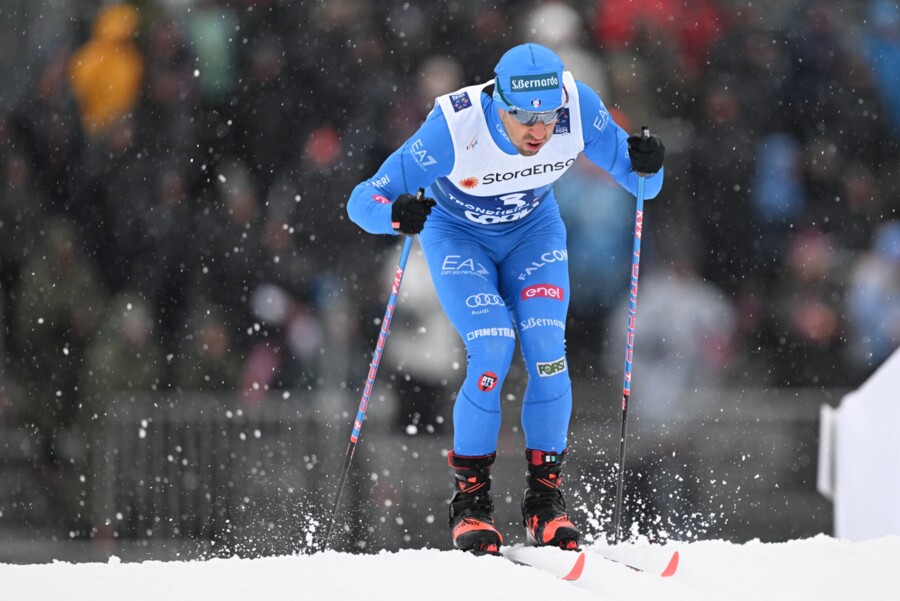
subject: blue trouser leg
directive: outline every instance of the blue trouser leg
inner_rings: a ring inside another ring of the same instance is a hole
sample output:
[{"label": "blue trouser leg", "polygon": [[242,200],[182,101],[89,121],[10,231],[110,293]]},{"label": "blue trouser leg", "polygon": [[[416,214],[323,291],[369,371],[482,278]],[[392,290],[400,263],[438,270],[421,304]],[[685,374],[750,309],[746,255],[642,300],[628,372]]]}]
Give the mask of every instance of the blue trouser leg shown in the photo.
[{"label": "blue trouser leg", "polygon": [[516,320],[516,326],[528,375],[528,381],[524,395],[521,415],[526,448],[560,452],[566,449],[568,429],[572,405],[571,385],[565,351],[565,324],[569,298],[568,258],[564,236],[534,236],[516,247],[505,260],[501,274],[501,291],[508,300]]},{"label": "blue trouser leg", "polygon": [[437,293],[446,314],[464,341],[467,352],[467,368],[466,377],[458,394],[453,412],[454,434],[454,453],[465,456],[485,455],[495,451],[501,423],[500,392],[511,362],[515,346],[515,330],[507,308],[499,293],[497,268],[487,252],[477,243],[453,238],[434,240],[435,236],[421,241]]}]

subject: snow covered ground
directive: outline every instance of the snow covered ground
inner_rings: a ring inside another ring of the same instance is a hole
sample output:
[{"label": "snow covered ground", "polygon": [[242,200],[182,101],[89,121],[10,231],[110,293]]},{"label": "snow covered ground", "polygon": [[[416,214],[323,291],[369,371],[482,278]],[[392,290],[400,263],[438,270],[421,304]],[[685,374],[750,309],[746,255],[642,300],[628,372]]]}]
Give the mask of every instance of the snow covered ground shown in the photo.
[{"label": "snow covered ground", "polygon": [[[822,536],[811,539],[778,544],[751,543],[740,545],[719,541],[672,544],[662,547],[637,544],[586,547],[587,559],[582,577],[576,582],[563,582],[545,570],[519,566],[501,559],[434,550],[412,550],[371,555],[353,555],[331,552],[312,555],[256,559],[219,559],[200,562],[167,562],[33,565],[25,566],[0,565],[0,598],[4,601],[42,600],[91,601],[144,601],[207,600],[220,601],[334,599],[457,601],[462,598],[509,599],[593,599],[632,601],[835,600],[900,601],[900,537],[887,537],[857,544]],[[674,549],[679,550],[681,561],[677,574],[671,578],[635,572],[622,565],[602,559],[600,553],[652,570],[661,570]],[[542,560],[552,568],[571,564],[571,556],[553,550],[512,548],[519,557]]]}]

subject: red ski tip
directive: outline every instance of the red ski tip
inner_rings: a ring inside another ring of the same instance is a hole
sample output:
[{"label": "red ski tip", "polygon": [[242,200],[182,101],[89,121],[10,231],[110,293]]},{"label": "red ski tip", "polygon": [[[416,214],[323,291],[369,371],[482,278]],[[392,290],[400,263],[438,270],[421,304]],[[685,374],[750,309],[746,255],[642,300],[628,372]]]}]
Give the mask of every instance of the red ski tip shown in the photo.
[{"label": "red ski tip", "polygon": [[673,576],[676,572],[678,567],[679,561],[679,552],[676,550],[673,554],[668,564],[661,574],[661,577],[669,577]]},{"label": "red ski tip", "polygon": [[585,553],[581,552],[578,557],[574,565],[568,574],[562,577],[563,580],[569,581],[573,581],[579,579],[582,574],[584,568],[585,560]]}]

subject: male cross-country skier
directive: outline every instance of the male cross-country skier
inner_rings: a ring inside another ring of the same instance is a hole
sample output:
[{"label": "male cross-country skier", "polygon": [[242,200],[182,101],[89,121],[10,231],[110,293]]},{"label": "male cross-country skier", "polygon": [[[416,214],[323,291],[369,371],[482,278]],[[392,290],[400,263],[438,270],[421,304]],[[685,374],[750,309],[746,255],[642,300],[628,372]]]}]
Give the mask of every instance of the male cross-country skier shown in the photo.
[{"label": "male cross-country skier", "polygon": [[[509,369],[518,335],[528,375],[521,412],[528,482],[521,505],[527,538],[531,544],[577,549],[581,535],[567,514],[561,487],[572,401],[565,347],[565,326],[570,290],[567,263],[566,231],[551,187],[582,153],[632,193],[636,193],[639,176],[645,176],[645,197],[654,198],[662,187],[664,147],[659,137],[630,136],[615,124],[597,93],[565,71],[562,60],[552,51],[535,43],[510,48],[495,66],[495,80],[441,96],[419,130],[386,160],[377,173],[354,188],[348,203],[349,218],[373,234],[418,234],[442,307],[467,346],[467,374],[455,402],[453,414],[454,439],[448,462],[455,472],[455,491],[451,501],[449,525],[456,548],[481,553],[497,553],[504,539],[494,526],[490,471],[495,459],[501,420],[501,388]],[[412,195],[420,188],[427,190],[423,199]]]}]

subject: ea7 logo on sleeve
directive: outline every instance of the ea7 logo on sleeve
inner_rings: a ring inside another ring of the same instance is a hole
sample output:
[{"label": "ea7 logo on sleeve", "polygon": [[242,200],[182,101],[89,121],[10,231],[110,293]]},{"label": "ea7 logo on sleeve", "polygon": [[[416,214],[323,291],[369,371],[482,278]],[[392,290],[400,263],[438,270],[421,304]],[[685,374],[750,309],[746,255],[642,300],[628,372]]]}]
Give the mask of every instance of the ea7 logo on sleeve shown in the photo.
[{"label": "ea7 logo on sleeve", "polygon": [[524,288],[521,292],[521,297],[522,301],[540,297],[548,298],[562,301],[564,298],[564,290],[560,287],[549,284],[537,284]]},{"label": "ea7 logo on sleeve", "polygon": [[488,392],[494,389],[498,381],[498,378],[496,374],[492,372],[486,372],[481,375],[478,385],[479,390],[483,392]]},{"label": "ea7 logo on sleeve", "polygon": [[424,170],[437,163],[436,159],[425,149],[421,139],[417,139],[411,145],[410,150],[416,163]]},{"label": "ea7 logo on sleeve", "polygon": [[593,122],[593,127],[599,131],[599,132],[603,132],[607,125],[609,121],[610,117],[609,113],[602,106],[598,115]]},{"label": "ea7 logo on sleeve", "polygon": [[537,370],[540,377],[550,377],[566,371],[566,361],[565,357],[562,357],[557,360],[549,362],[540,362],[536,363]]}]

